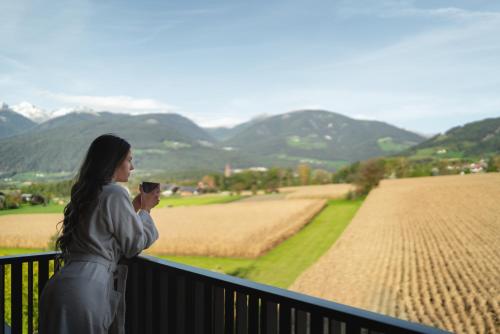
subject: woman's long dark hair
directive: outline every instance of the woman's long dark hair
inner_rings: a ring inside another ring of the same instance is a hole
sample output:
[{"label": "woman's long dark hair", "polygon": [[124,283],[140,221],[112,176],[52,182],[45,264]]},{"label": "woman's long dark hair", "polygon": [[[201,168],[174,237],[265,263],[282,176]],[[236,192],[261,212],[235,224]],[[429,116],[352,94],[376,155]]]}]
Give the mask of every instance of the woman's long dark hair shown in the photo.
[{"label": "woman's long dark hair", "polygon": [[77,225],[89,218],[96,206],[103,186],[111,182],[114,173],[117,167],[122,163],[131,147],[127,141],[119,137],[112,134],[106,134],[98,137],[92,142],[88,150],[85,158],[76,177],[76,180],[71,189],[71,198],[64,210],[64,218],[62,222],[62,227],[56,242],[56,249],[62,250],[61,256],[63,260],[67,260],[69,253],[69,246],[73,238],[73,233],[76,229]]}]

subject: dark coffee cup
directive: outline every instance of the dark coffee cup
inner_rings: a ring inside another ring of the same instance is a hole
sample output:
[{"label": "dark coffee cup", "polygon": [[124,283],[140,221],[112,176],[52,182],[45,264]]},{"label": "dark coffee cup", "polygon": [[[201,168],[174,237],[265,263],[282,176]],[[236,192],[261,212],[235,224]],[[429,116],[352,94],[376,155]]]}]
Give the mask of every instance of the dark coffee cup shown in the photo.
[{"label": "dark coffee cup", "polygon": [[145,193],[149,193],[157,188],[161,187],[160,186],[160,183],[152,182],[142,182],[141,184],[142,188]]}]

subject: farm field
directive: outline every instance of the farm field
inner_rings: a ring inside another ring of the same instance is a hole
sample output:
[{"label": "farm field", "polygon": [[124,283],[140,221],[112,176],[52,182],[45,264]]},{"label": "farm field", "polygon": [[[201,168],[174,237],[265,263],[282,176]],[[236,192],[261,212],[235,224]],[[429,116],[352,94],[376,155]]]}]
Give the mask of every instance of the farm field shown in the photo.
[{"label": "farm field", "polygon": [[[210,256],[255,258],[263,254],[297,232],[315,216],[325,206],[325,200],[277,200],[273,201],[203,205],[197,206],[156,209],[151,212],[160,233],[160,238],[149,251],[157,254]],[[19,214],[0,216],[0,247],[20,248],[46,248],[51,238],[57,231],[57,223],[63,219],[62,214]]]},{"label": "farm field", "polygon": [[459,333],[492,333],[500,331],[500,182],[500,173],[489,174],[433,177],[393,180],[384,180],[378,188],[372,191],[348,227],[336,243],[310,268],[300,275],[290,288],[293,290],[380,313],[434,326]]},{"label": "farm field", "polygon": [[[15,247],[42,248],[46,247],[49,240],[56,231],[55,226],[62,218],[64,206],[57,204],[49,204],[45,206],[22,205],[19,209],[0,210],[0,247]],[[186,206],[200,206],[209,204],[226,203],[239,200],[243,196],[203,195],[198,196],[184,197],[162,198],[157,208],[167,207]]]},{"label": "farm field", "polygon": [[170,208],[153,210],[152,215],[160,234],[159,238],[149,251],[158,254],[183,255],[192,255],[254,258],[263,254],[294,234],[307,224],[325,205],[326,200],[273,200],[275,201],[251,202],[239,202],[227,204],[215,204],[207,206]]},{"label": "farm field", "polygon": [[43,248],[47,247],[50,239],[57,231],[57,225],[63,218],[63,213],[33,213],[31,214],[20,214],[0,216],[0,247],[11,248]]},{"label": "farm field", "polygon": [[45,213],[63,213],[64,209],[64,205],[54,204],[56,203],[52,203],[45,206],[39,205],[34,206],[27,204],[23,204],[20,208],[16,209],[6,209],[0,210],[0,216],[9,215],[22,214]]},{"label": "farm field", "polygon": [[317,199],[319,198],[336,199],[344,198],[348,192],[354,190],[354,186],[350,184],[328,184],[324,185],[316,185],[306,186],[288,187],[280,188],[280,192],[286,194],[286,199]]}]

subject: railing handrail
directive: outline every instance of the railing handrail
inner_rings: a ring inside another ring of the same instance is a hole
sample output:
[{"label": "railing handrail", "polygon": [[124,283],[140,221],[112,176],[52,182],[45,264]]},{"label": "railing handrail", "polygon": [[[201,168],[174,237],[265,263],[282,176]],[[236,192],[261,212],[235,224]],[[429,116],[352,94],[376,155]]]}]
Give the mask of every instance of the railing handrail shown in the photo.
[{"label": "railing handrail", "polygon": [[[449,332],[436,328],[416,323],[341,304],[327,300],[264,284],[237,277],[211,271],[204,269],[162,259],[148,255],[140,255],[127,261],[134,262],[136,261],[148,263],[153,267],[157,266],[161,268],[176,272],[181,275],[187,276],[204,281],[211,281],[214,285],[232,289],[238,292],[243,293],[251,294],[272,302],[288,304],[295,308],[310,312],[317,312],[322,315],[328,317],[334,314],[336,318],[356,321],[361,323],[370,324],[377,324],[400,331],[416,333],[449,333]],[[54,259],[61,252],[51,251],[42,253],[24,254],[5,256],[0,256],[0,265],[11,264],[18,264],[26,262],[50,260]]]},{"label": "railing handrail", "polygon": [[433,327],[408,321],[373,312],[353,307],[308,295],[289,290],[267,285],[237,277],[219,273],[196,267],[170,261],[148,255],[140,255],[136,258],[160,265],[164,265],[176,270],[196,276],[201,276],[205,279],[209,279],[218,282],[223,282],[234,287],[235,290],[244,292],[249,290],[259,295],[265,296],[266,298],[280,302],[284,300],[289,300],[308,309],[316,309],[326,311],[334,312],[340,315],[343,314],[347,317],[357,317],[371,322],[375,322],[409,331],[440,334],[449,332]]}]

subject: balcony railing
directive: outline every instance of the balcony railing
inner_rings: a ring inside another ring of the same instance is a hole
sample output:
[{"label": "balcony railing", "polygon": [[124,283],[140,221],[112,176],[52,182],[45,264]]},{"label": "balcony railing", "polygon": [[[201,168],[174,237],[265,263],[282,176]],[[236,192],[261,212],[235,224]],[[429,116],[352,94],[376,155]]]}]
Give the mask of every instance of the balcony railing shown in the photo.
[{"label": "balcony railing", "polygon": [[[446,333],[441,330],[362,310],[302,294],[257,283],[250,281],[148,256],[140,256],[127,261],[129,268],[126,297],[126,333],[173,333],[177,334],[208,333],[220,334],[239,333],[258,333],[317,334],[336,333],[355,334],[382,333]],[[7,329],[14,333],[32,333],[36,327],[38,297],[48,279],[57,269],[54,262],[55,252],[37,254],[0,257],[0,325],[7,321],[7,327],[0,326],[0,334]],[[10,315],[6,318],[5,299],[10,299]]]}]

